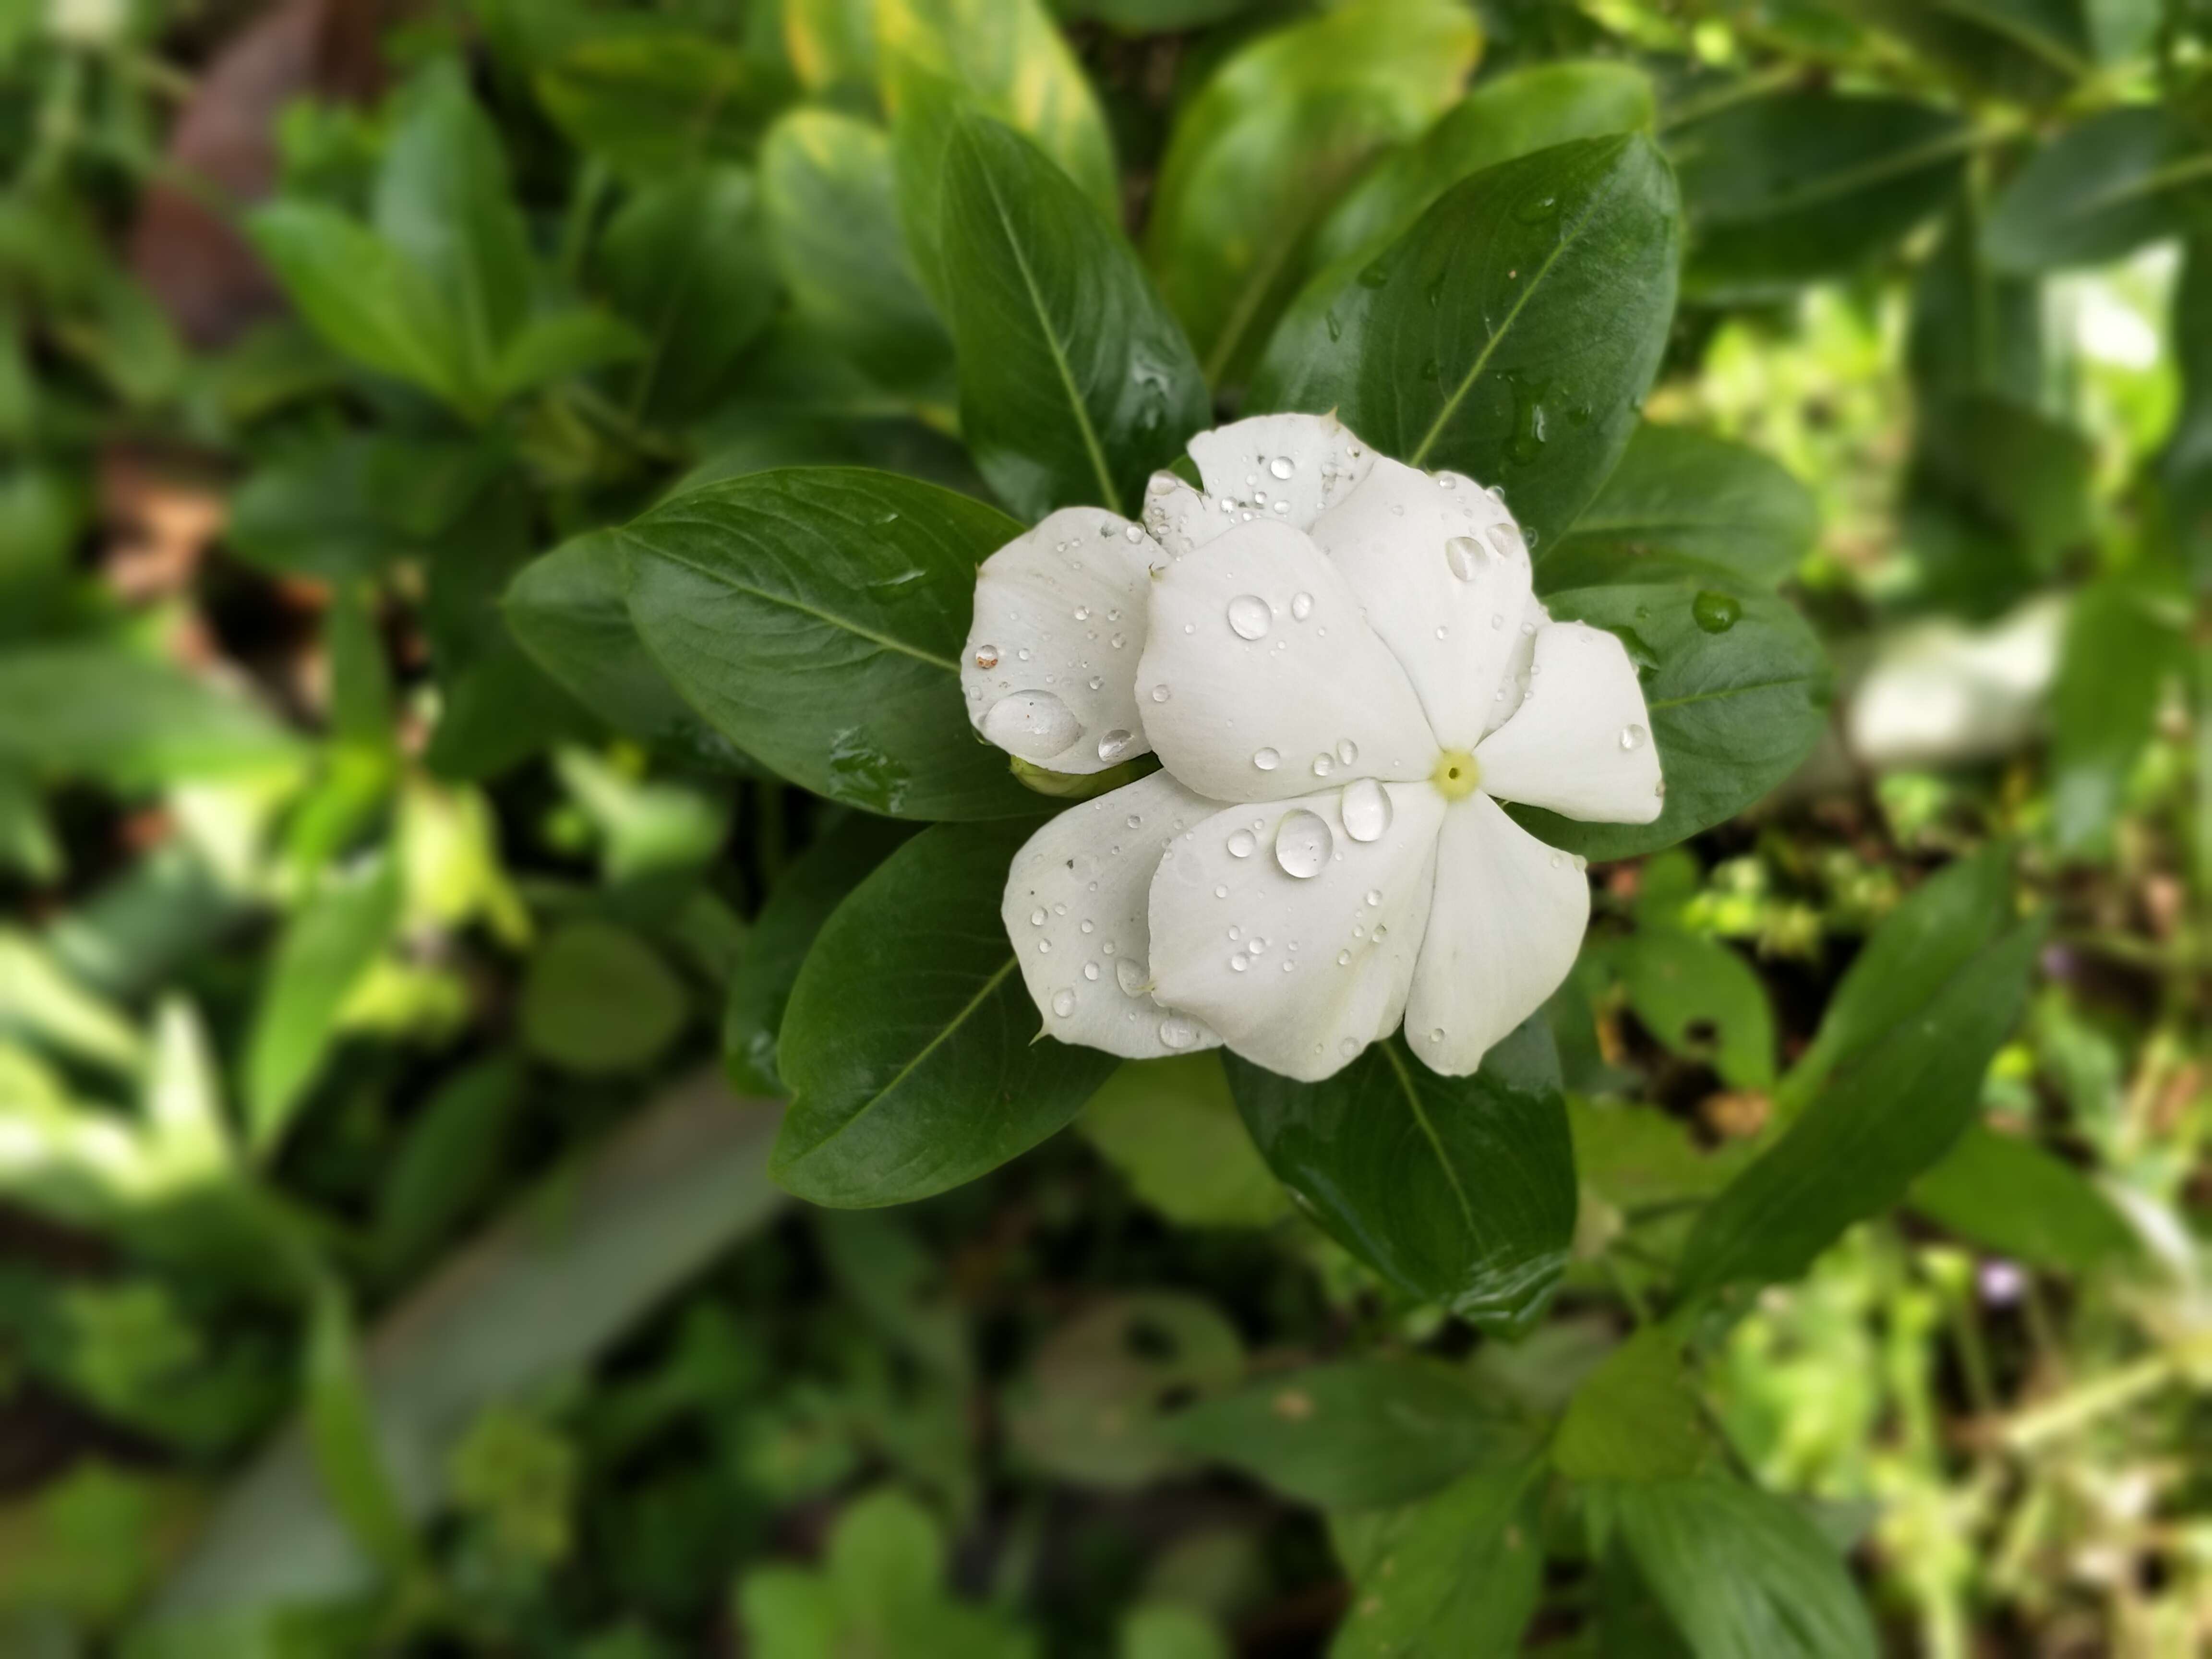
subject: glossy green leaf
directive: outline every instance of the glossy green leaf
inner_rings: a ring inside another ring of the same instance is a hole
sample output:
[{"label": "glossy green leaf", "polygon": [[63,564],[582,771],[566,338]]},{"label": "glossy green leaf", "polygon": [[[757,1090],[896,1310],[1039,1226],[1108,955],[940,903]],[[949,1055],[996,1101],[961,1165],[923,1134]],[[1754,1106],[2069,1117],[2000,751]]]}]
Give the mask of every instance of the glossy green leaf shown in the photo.
[{"label": "glossy green leaf", "polygon": [[963,103],[1011,125],[1031,139],[1103,213],[1118,217],[1121,202],[1111,137],[1096,94],[1049,12],[1036,0],[875,0],[875,19],[885,101],[899,116],[917,74],[951,87]]},{"label": "glossy green leaf", "polygon": [[362,1376],[350,1310],[343,1288],[328,1281],[317,1291],[306,1353],[305,1413],[307,1440],[325,1493],[362,1550],[388,1574],[404,1575],[413,1564],[416,1546],[377,1436],[375,1419]]},{"label": "glossy green leaf", "polygon": [[958,653],[965,647],[977,564],[1020,531],[1013,521],[976,501],[887,473],[827,468],[754,474],[691,490],[646,514],[621,532],[630,550],[629,610],[641,639],[678,691],[730,740],[786,777],[818,793],[883,814],[921,817],[990,817],[1036,812],[1036,803],[969,728],[958,683]]},{"label": "glossy green leaf", "polygon": [[651,1064],[680,1030],[686,1018],[688,997],[683,985],[656,951],[633,932],[605,921],[576,921],[550,934],[532,956],[522,986],[518,1012],[519,1034],[529,1052],[565,1070],[593,1075],[635,1071]]},{"label": "glossy green leaf", "polygon": [[1540,1457],[1486,1463],[1421,1503],[1383,1514],[1333,1518],[1331,1531],[1358,1589],[1329,1650],[1329,1659],[1401,1659],[1407,1655],[1504,1655],[1517,1652],[1541,1592],[1544,1562],[1534,1498],[1542,1467]]},{"label": "glossy green leaf", "polygon": [[398,860],[383,855],[364,868],[336,878],[307,899],[291,919],[269,962],[244,1064],[244,1096],[249,1141],[264,1154],[275,1146],[329,1053],[346,1000],[393,937],[401,918],[402,890]]},{"label": "glossy green leaf", "polygon": [[125,790],[178,779],[247,773],[290,765],[300,752],[291,737],[253,704],[170,665],[115,647],[96,644],[19,646],[0,653],[0,761],[41,778],[94,777]]},{"label": "glossy green leaf", "polygon": [[2150,609],[2150,596],[2132,582],[2107,577],[2077,593],[2067,620],[2057,684],[2052,696],[2051,817],[2059,849],[2073,854],[2098,854],[2108,850],[2130,775],[2148,743],[2168,677],[2182,668],[2182,637],[2172,624]]},{"label": "glossy green leaf", "polygon": [[226,541],[240,556],[270,570],[326,579],[371,574],[398,557],[429,551],[428,544],[459,520],[503,461],[490,446],[420,441],[379,430],[343,433],[278,450],[245,481],[232,498]]},{"label": "glossy green leaf", "polygon": [[2010,179],[1993,205],[1984,241],[1989,258],[2002,270],[2030,271],[2109,262],[2159,238],[2202,228],[2212,209],[2212,150],[2167,112],[2148,106],[2115,108],[2087,118],[2039,149]]},{"label": "glossy green leaf", "polygon": [[1680,1262],[1680,1280],[1684,1294],[1698,1294],[1736,1283],[1759,1284],[1795,1278],[1850,1224],[1882,1212],[1901,1200],[1911,1182],[1948,1152],[1978,1109],[1983,1079],[1992,1058],[2017,1021],[2042,930],[2024,923],[1976,952],[1909,1017],[1843,1070],[1796,1120],[1778,1142],[1729,1184],[1699,1216]]},{"label": "glossy green leaf", "polygon": [[1311,229],[1356,173],[1381,147],[1417,135],[1448,107],[1474,64],[1480,41],[1476,25],[1463,9],[1428,0],[1357,0],[1352,3],[1260,37],[1221,64],[1180,118],[1161,166],[1147,232],[1147,252],[1170,305],[1184,323],[1213,383],[1240,380],[1305,268],[1304,248]]},{"label": "glossy green leaf", "polygon": [[634,415],[676,423],[704,415],[732,391],[743,354],[768,325],[777,300],[775,275],[754,181],[744,169],[726,165],[693,170],[643,187],[629,198],[609,223],[596,255],[596,272],[616,306],[645,337],[645,349],[623,395]]},{"label": "glossy green leaf", "polygon": [[1723,302],[1769,297],[1802,283],[1849,274],[1888,252],[1940,209],[1954,191],[1974,135],[1954,114],[1905,99],[1806,92],[1776,93],[1735,101],[1670,131],[1668,148],[1680,172],[1690,245],[1683,289],[1691,297]]},{"label": "glossy green leaf", "polygon": [[791,76],[780,64],[708,36],[672,29],[653,28],[592,34],[573,42],[537,70],[534,87],[548,114],[576,145],[643,184],[705,162],[745,157],[765,125],[791,96]]},{"label": "glossy green leaf", "polygon": [[1206,388],[1188,344],[1121,236],[1040,152],[1012,130],[980,117],[957,117],[945,152],[941,253],[959,362],[963,435],[994,490],[1022,518],[1034,520],[1059,506],[1089,502],[1133,517],[1150,473],[1172,460],[1210,416]]},{"label": "glossy green leaf", "polygon": [[2085,1274],[2125,1265],[2141,1256],[2141,1245],[2121,1210],[2079,1170],[2023,1135],[2002,1133],[1973,1122],[1946,1156],[1914,1182],[1907,1200],[1911,1209],[1969,1242],[2039,1268]]},{"label": "glossy green leaf", "polygon": [[771,1171],[788,1190],[817,1203],[855,1208],[909,1201],[978,1177],[1066,1124],[1115,1067],[1112,1056],[1040,1036],[1041,1018],[1023,983],[999,915],[1007,864],[1028,832],[1021,826],[933,827],[900,848],[853,891],[823,929],[793,990],[778,1042],[778,1065],[794,1097],[780,1134]]},{"label": "glossy green leaf", "polygon": [[1176,1443],[1210,1461],[1227,1464],[1301,1502],[1333,1511],[1387,1508],[1404,1504],[1438,1489],[1474,1467],[1525,1458],[1533,1441],[1533,1429],[1466,1370],[1426,1359],[1377,1357],[1271,1375],[1241,1390],[1199,1403],[1170,1419],[1166,1432]]},{"label": "glossy green leaf", "polygon": [[1314,1085],[1293,1082],[1231,1057],[1227,1062],[1232,1092],[1261,1153],[1312,1218],[1400,1289],[1481,1323],[1511,1326],[1533,1317],[1547,1301],[1565,1265],[1577,1207],[1571,1147],[1548,1032],[1533,1020],[1492,1049],[1474,1077],[1446,1079],[1419,1063],[1396,1036],[1376,1045],[1332,1078]]},{"label": "glossy green leaf", "polygon": [[1617,466],[1565,538],[1537,553],[1547,587],[1576,586],[1575,565],[1589,559],[1603,580],[1619,568],[1620,555],[1655,554],[1694,559],[1723,567],[1749,580],[1771,586],[1790,574],[1812,547],[1819,529],[1818,507],[1809,490],[1779,464],[1753,448],[1692,429],[1644,423],[1636,428]]},{"label": "glossy green leaf", "polygon": [[1729,1477],[1712,1476],[1605,1487],[1593,1496],[1594,1503],[1698,1659],[1877,1659],[1874,1626],[1848,1571],[1826,1539],[1791,1504]]},{"label": "glossy green leaf", "polygon": [[762,197],[774,249],[797,313],[877,382],[892,389],[933,393],[950,378],[951,344],[922,287],[900,228],[891,140],[880,127],[835,111],[804,108],[783,118],[763,141],[760,161]]},{"label": "glossy green leaf", "polygon": [[1093,1097],[1079,1122],[1083,1133],[1128,1182],[1138,1198],[1179,1226],[1259,1227],[1280,1220],[1288,1212],[1288,1198],[1253,1146],[1238,1114],[1218,1054],[1206,1054],[1123,1063]]},{"label": "glossy green leaf", "polygon": [[1405,232],[1443,191],[1476,172],[1561,143],[1651,129],[1656,115],[1650,78],[1631,64],[1595,61],[1535,64],[1483,81],[1418,138],[1385,152],[1367,168],[1317,227],[1308,256],[1308,266],[1315,270],[1351,258],[1369,258]]},{"label": "glossy green leaf", "polygon": [[1559,1473],[1577,1481],[1644,1482],[1684,1477],[1695,1472],[1705,1457],[1710,1442],[1697,1399],[1685,1375],[1678,1338],[1664,1327],[1652,1326],[1638,1332],[1613,1352],[1577,1389],[1552,1442],[1551,1458]]},{"label": "glossy green leaf", "polygon": [[1667,847],[1744,810],[1781,783],[1810,751],[1826,721],[1831,681],[1824,652],[1803,619],[1784,600],[1717,567],[1651,558],[1629,558],[1613,580],[1543,594],[1555,619],[1583,621],[1617,635],[1638,665],[1662,771],[1665,805],[1655,823],[1643,826],[1585,823],[1527,808],[1512,809],[1516,818],[1547,843],[1598,860],[1616,859]]},{"label": "glossy green leaf", "polygon": [[1518,520],[1540,550],[1570,526],[1620,459],[1659,361],[1674,309],[1679,233],[1674,179],[1651,141],[1639,135],[1564,143],[1479,173],[1442,196],[1407,233],[1354,276],[1326,271],[1302,294],[1270,343],[1251,390],[1255,410],[1336,410],[1346,424],[1384,453],[1425,469],[1452,469],[1504,489]]}]

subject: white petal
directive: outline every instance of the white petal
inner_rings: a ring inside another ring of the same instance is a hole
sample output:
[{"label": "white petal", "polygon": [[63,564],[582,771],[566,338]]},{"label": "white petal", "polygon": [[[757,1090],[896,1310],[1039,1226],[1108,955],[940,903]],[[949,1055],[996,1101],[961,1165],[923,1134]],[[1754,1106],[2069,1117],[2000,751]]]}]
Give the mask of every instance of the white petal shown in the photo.
[{"label": "white petal", "polygon": [[1091,774],[1149,750],[1134,689],[1136,665],[1145,643],[1147,590],[1152,567],[1169,562],[1162,549],[1130,521],[1093,507],[1058,510],[986,560],[978,572],[973,620],[960,670],[970,721],[988,740],[1027,760],[1065,774]]},{"label": "white petal", "polygon": [[1255,521],[1220,537],[1202,556],[1171,562],[1152,585],[1149,641],[1138,672],[1138,692],[1152,745],[1185,785],[1220,799],[1282,799],[1311,791],[1320,780],[1364,775],[1396,781],[1427,778],[1438,749],[1404,671],[1361,617],[1361,602],[1335,568],[1305,535],[1280,524]]},{"label": "white petal", "polygon": [[1654,821],[1661,811],[1661,767],[1640,684],[1621,642],[1609,633],[1577,623],[1549,623],[1538,630],[1528,696],[1514,715],[1476,749],[1482,790],[1504,799],[1543,807],[1579,820],[1638,823]]},{"label": "white petal", "polygon": [[[1392,805],[1389,828],[1374,841],[1354,841],[1346,831],[1337,789],[1296,800],[1224,809],[1176,839],[1161,862],[1150,896],[1154,994],[1212,1026],[1238,1054],[1284,1075],[1310,1081],[1333,1073],[1399,1023],[1431,899],[1443,797],[1424,782],[1386,787]],[[1302,878],[1289,873],[1277,842],[1285,818],[1294,819],[1285,848],[1292,868],[1319,848],[1317,873]],[[1326,827],[1326,843],[1297,836],[1313,818]]]},{"label": "white petal", "polygon": [[1533,682],[1530,672],[1534,661],[1534,637],[1553,621],[1544,604],[1531,596],[1522,613],[1517,641],[1500,682],[1492,695],[1492,713],[1482,728],[1485,737],[1506,723],[1518,709]]},{"label": "white petal", "polygon": [[1154,873],[1170,840],[1222,808],[1191,793],[1163,771],[1062,812],[1033,836],[1012,861],[1001,913],[1027,988],[1041,1012],[1046,1033],[1061,1041],[1098,1048],[1129,1058],[1149,1058],[1218,1044],[1213,1033],[1154,1001],[1149,992],[1147,905]]},{"label": "white petal", "polygon": [[1434,1069],[1453,1076],[1474,1073],[1485,1052],[1539,1007],[1564,980],[1574,963],[1587,926],[1590,902],[1587,878],[1575,860],[1540,842],[1513,822],[1494,801],[1479,793],[1448,811],[1440,836],[1434,896],[1405,1012],[1407,1047]]},{"label": "white petal", "polygon": [[1471,480],[1453,473],[1430,475],[1384,458],[1314,525],[1313,538],[1340,568],[1365,605],[1370,623],[1405,665],[1440,741],[1449,748],[1472,749],[1499,710],[1498,690],[1516,646],[1533,584],[1530,561],[1520,532],[1507,508]]},{"label": "white petal", "polygon": [[1183,558],[1239,522],[1234,505],[1218,504],[1170,471],[1156,471],[1148,481],[1144,512],[1144,526],[1172,558]]},{"label": "white petal", "polygon": [[1198,434],[1187,446],[1204,482],[1205,495],[1218,513],[1225,501],[1241,522],[1246,514],[1275,520],[1306,531],[1331,504],[1346,497],[1375,464],[1374,453],[1333,416],[1279,414],[1248,418]]}]

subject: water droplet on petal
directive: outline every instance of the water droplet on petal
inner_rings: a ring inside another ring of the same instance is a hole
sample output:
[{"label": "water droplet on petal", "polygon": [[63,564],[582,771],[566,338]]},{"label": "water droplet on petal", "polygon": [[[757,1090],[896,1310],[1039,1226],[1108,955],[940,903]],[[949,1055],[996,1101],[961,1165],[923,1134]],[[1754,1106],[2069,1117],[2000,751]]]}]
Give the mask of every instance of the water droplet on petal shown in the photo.
[{"label": "water droplet on petal", "polygon": [[1218,899],[1225,899],[1229,895],[1229,890],[1225,884],[1217,884],[1214,890],[1214,896]]},{"label": "water droplet on petal", "polygon": [[1334,762],[1330,755],[1325,753],[1316,757],[1312,764],[1311,769],[1316,776],[1325,777],[1330,775],[1334,767]]},{"label": "water droplet on petal", "polygon": [[1083,726],[1060,700],[1048,691],[1029,690],[1014,693],[996,702],[984,717],[983,730],[986,738],[999,747],[1030,761],[1044,761],[1059,754],[1082,736]]},{"label": "water droplet on petal", "polygon": [[1144,538],[1144,533],[1139,526],[1131,522],[1123,532],[1125,540],[1132,545],[1140,544]]},{"label": "water droplet on petal", "polygon": [[1351,951],[1347,949],[1340,951],[1336,958],[1337,964],[1341,967],[1350,965],[1352,958]]},{"label": "water droplet on petal", "polygon": [[1164,684],[1155,685],[1151,693],[1151,699],[1156,703],[1163,703],[1170,699],[1170,688]]},{"label": "water droplet on petal", "polygon": [[1078,605],[1073,612],[1073,619],[1079,622],[1085,622],[1090,619],[1091,613],[1088,605]]},{"label": "water droplet on petal", "polygon": [[1231,856],[1240,859],[1248,858],[1256,848],[1256,839],[1251,832],[1240,828],[1231,834],[1227,840],[1226,849]]},{"label": "water droplet on petal", "polygon": [[1243,972],[1247,970],[1250,965],[1249,957],[1240,954],[1231,957],[1228,966],[1231,970],[1237,972]]},{"label": "water droplet on petal", "polygon": [[1271,628],[1272,612],[1267,602],[1256,595],[1243,594],[1231,599],[1226,608],[1226,616],[1229,625],[1238,636],[1248,641],[1255,641],[1265,636]]},{"label": "water droplet on petal", "polygon": [[1033,909],[1029,918],[1031,927],[1042,927],[1047,920],[1046,913],[1042,908]]},{"label": "water droplet on petal", "polygon": [[1442,1043],[1445,1034],[1443,1028],[1431,1028],[1428,1035],[1428,1041],[1433,1044]]},{"label": "water droplet on petal", "polygon": [[1276,860],[1285,872],[1297,879],[1316,877],[1326,866],[1334,849],[1334,836],[1326,821],[1310,810],[1298,809],[1285,814],[1278,827],[1274,847]]},{"label": "water droplet on petal", "polygon": [[1127,957],[1123,957],[1115,963],[1115,973],[1117,985],[1125,994],[1133,997],[1142,994],[1146,976],[1146,969],[1143,964]]},{"label": "water droplet on petal", "polygon": [[1255,751],[1253,758],[1255,766],[1263,771],[1271,771],[1276,769],[1279,763],[1280,757],[1279,751],[1272,747],[1264,747]]},{"label": "water droplet on petal", "polygon": [[1339,1053],[1347,1060],[1358,1055],[1361,1046],[1357,1039],[1348,1036],[1340,1040],[1339,1046]]},{"label": "water droplet on petal", "polygon": [[1097,756],[1102,761],[1111,762],[1118,760],[1128,752],[1133,746],[1134,740],[1132,733],[1125,728],[1114,728],[1102,736],[1097,746]]},{"label": "water droplet on petal", "polygon": [[1291,477],[1295,470],[1295,463],[1287,457],[1279,456],[1269,462],[1268,470],[1272,476],[1279,480],[1286,480]]},{"label": "water droplet on petal", "polygon": [[1311,614],[1315,604],[1311,593],[1302,592],[1294,595],[1291,601],[1291,609],[1294,619],[1302,622],[1307,619]]},{"label": "water droplet on petal", "polygon": [[1066,1018],[1073,1013],[1077,1000],[1075,994],[1072,988],[1063,988],[1054,994],[1051,1003],[1053,1012],[1059,1018]]},{"label": "water droplet on petal", "polygon": [[1649,732],[1642,724],[1632,723],[1622,727],[1619,739],[1620,748],[1624,750],[1633,750],[1640,747],[1648,740]]},{"label": "water droplet on petal", "polygon": [[1255,957],[1264,954],[1268,947],[1268,941],[1264,936],[1255,935],[1247,947],[1250,954]]},{"label": "water droplet on petal", "polygon": [[1486,532],[1491,544],[1501,556],[1516,562],[1526,562],[1528,556],[1527,544],[1518,526],[1509,521],[1492,524]]},{"label": "water droplet on petal", "polygon": [[1370,890],[1365,897],[1365,903],[1370,907],[1379,907],[1382,901],[1382,896],[1379,890]]},{"label": "water droplet on petal", "polygon": [[1175,1050],[1188,1048],[1198,1040],[1198,1028],[1193,1021],[1181,1015],[1171,1015],[1160,1022],[1158,1036],[1164,1046]]},{"label": "water droplet on petal", "polygon": [[1455,578],[1464,582],[1473,582],[1481,575],[1491,555],[1485,544],[1474,537],[1454,537],[1444,544],[1444,555],[1448,568]]},{"label": "water droplet on petal", "polygon": [[1085,964],[1082,971],[1084,978],[1088,981],[1096,981],[1100,976],[1099,964],[1094,962]]},{"label": "water droplet on petal", "polygon": [[1340,740],[1337,748],[1337,757],[1340,763],[1347,766],[1356,763],[1359,751],[1357,745],[1349,738]]},{"label": "water droplet on petal", "polygon": [[976,668],[987,671],[995,667],[1000,659],[1000,653],[994,645],[984,644],[977,647],[974,653],[973,660]]},{"label": "water droplet on petal", "polygon": [[1393,817],[1393,805],[1388,792],[1376,779],[1364,778],[1346,785],[1342,794],[1340,809],[1346,832],[1353,841],[1364,843],[1376,842],[1388,829]]}]

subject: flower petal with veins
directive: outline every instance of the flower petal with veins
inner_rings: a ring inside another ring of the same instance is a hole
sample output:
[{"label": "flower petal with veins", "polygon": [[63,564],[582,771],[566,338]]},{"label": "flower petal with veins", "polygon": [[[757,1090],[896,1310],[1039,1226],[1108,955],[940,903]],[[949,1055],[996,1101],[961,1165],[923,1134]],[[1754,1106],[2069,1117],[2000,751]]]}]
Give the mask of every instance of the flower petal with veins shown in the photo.
[{"label": "flower petal with veins", "polygon": [[1374,453],[1332,416],[1281,414],[1251,417],[1195,435],[1188,447],[1204,481],[1206,496],[1218,513],[1229,501],[1240,522],[1246,513],[1307,531],[1332,504],[1346,498],[1375,464]]},{"label": "flower petal with veins", "polygon": [[1483,790],[1499,799],[1538,806],[1584,821],[1643,823],[1655,820],[1661,811],[1661,768],[1639,681],[1621,641],[1610,634],[1579,623],[1561,623],[1538,629],[1528,694],[1514,716],[1476,748]]}]

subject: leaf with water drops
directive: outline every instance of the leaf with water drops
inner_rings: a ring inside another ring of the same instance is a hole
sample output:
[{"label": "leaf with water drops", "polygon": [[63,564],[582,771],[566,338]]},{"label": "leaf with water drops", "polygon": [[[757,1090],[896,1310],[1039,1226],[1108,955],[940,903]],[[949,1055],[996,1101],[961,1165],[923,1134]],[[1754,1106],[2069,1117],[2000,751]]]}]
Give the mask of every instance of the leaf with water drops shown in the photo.
[{"label": "leaf with water drops", "polygon": [[915,480],[859,469],[818,468],[753,473],[676,495],[626,526],[629,611],[639,636],[674,687],[717,730],[783,776],[822,795],[884,815],[921,818],[985,818],[1036,813],[1042,803],[1009,776],[1003,756],[977,742],[966,718],[958,678],[979,562],[1020,528],[987,504]]},{"label": "leaf with water drops", "polygon": [[1326,271],[1300,295],[1273,337],[1254,380],[1250,406],[1261,410],[1336,410],[1347,425],[1384,453],[1427,470],[1451,469],[1504,489],[1518,523],[1540,550],[1566,530],[1618,461],[1660,359],[1674,307],[1680,234],[1673,174],[1648,137],[1632,135],[1559,144],[1475,174],[1442,196],[1403,237],[1358,272]]},{"label": "leaf with water drops", "polygon": [[978,116],[956,116],[944,159],[941,260],[959,364],[963,433],[985,478],[1015,512],[1033,519],[1056,507],[1085,502],[1133,515],[1142,502],[1146,476],[1171,461],[1209,415],[1206,389],[1188,343],[1119,232],[1046,157],[1012,130]]},{"label": "leaf with water drops", "polygon": [[[1580,822],[1516,805],[1511,815],[1546,843],[1596,860],[1620,859],[1666,848],[1746,808],[1780,784],[1809,752],[1826,718],[1832,690],[1825,653],[1808,624],[1786,602],[1716,565],[1614,554],[1610,570],[1596,560],[1573,560],[1577,576],[1613,575],[1613,580],[1542,594],[1555,619],[1582,621],[1616,635],[1638,668],[1661,766],[1664,806],[1656,822],[1641,825]],[[1625,747],[1644,740],[1632,728],[1622,734]]]},{"label": "leaf with water drops", "polygon": [[1294,1082],[1232,1057],[1227,1060],[1233,1093],[1261,1154],[1310,1217],[1401,1290],[1486,1326],[1516,1327],[1540,1311],[1565,1267],[1577,1206],[1572,1152],[1553,1041],[1539,1014],[1493,1048],[1474,1077],[1444,1077],[1416,1060],[1399,1036],[1376,1044],[1346,1067],[1318,1084]]},{"label": "leaf with water drops", "polygon": [[1119,1063],[1113,1055],[1039,1036],[1040,1015],[1024,983],[1000,915],[1009,861],[1028,834],[1022,825],[939,826],[907,842],[852,892],[825,924],[793,987],[777,1043],[777,1065],[794,1096],[779,1136],[770,1171],[787,1189],[820,1205],[862,1207],[912,1201],[978,1177],[1070,1121]]}]

